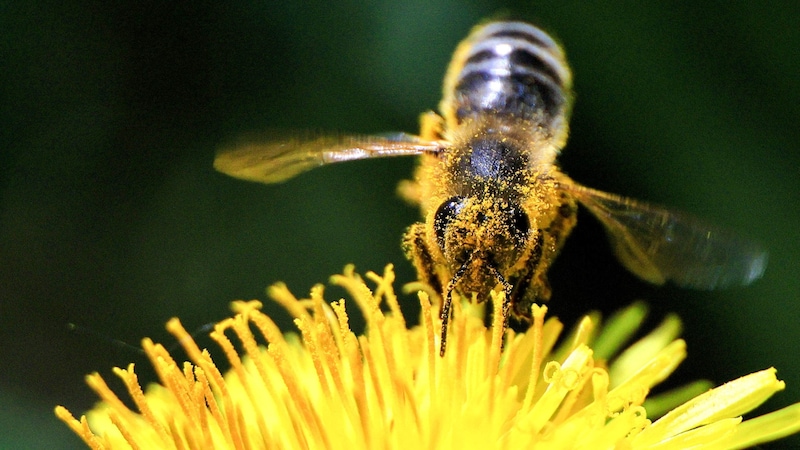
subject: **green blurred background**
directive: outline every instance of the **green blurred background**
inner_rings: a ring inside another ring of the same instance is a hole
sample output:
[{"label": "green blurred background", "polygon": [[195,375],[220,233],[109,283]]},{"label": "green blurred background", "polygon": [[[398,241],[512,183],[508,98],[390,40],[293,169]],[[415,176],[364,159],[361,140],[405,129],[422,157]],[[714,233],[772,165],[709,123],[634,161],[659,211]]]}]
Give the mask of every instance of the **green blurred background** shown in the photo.
[{"label": "green blurred background", "polygon": [[[437,106],[443,72],[456,44],[478,20],[498,14],[538,22],[562,40],[574,69],[577,95],[571,137],[562,159],[564,169],[582,184],[683,209],[762,240],[772,252],[766,276],[750,288],[710,292],[651,287],[635,279],[614,262],[599,226],[586,213],[552,272],[552,311],[569,322],[593,307],[608,312],[641,298],[652,304],[652,325],[671,310],[684,318],[690,356],[674,377],[677,382],[705,376],[718,383],[773,365],[789,387],[767,404],[772,409],[800,401],[800,363],[796,357],[800,337],[799,224],[800,152],[800,2],[604,2],[602,7],[583,2],[423,1],[404,2],[172,2],[43,2],[0,6],[0,122],[0,448],[83,448],[80,442],[51,413],[57,403],[77,413],[91,407],[95,398],[82,379],[94,370],[112,378],[110,367],[135,362],[143,380],[154,378],[144,357],[100,338],[67,332],[69,321],[134,344],[144,336],[171,343],[162,324],[176,315],[191,329],[227,316],[230,299],[263,298],[265,286],[282,279],[299,295],[352,261],[361,270],[381,271],[386,263],[395,263],[400,282],[410,281],[414,274],[399,249],[400,235],[419,215],[394,195],[397,181],[409,175],[414,162],[406,159],[361,161],[316,170],[279,186],[244,183],[214,172],[211,166],[217,143],[244,131],[305,128],[369,133],[394,130],[416,131],[418,113]],[[413,315],[415,299],[405,298]]]}]

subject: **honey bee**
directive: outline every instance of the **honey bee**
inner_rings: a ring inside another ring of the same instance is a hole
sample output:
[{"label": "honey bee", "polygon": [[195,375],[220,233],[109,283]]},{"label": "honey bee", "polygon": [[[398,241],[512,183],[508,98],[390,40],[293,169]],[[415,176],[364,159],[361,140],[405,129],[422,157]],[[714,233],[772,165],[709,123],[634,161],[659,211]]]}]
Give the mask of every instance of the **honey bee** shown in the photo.
[{"label": "honey bee", "polygon": [[524,22],[506,21],[478,25],[457,48],[446,74],[439,115],[431,111],[422,115],[420,135],[400,133],[376,136],[343,135],[299,136],[283,141],[241,143],[219,152],[214,163],[216,170],[241,179],[276,184],[317,166],[338,162],[379,157],[420,155],[414,179],[401,185],[401,194],[421,208],[425,221],[411,225],[403,238],[403,247],[421,279],[442,294],[441,314],[442,324],[440,353],[444,355],[453,291],[484,301],[498,286],[504,292],[503,317],[529,321],[531,304],[548,300],[552,296],[546,273],[576,222],[578,203],[582,204],[604,225],[619,261],[638,277],[657,285],[669,281],[681,286],[704,289],[748,284],[762,276],[766,263],[767,253],[756,244],[710,226],[697,219],[653,205],[585,187],[573,181],[560,170],[555,159],[566,142],[572,97],[571,72],[561,47],[543,30]]}]

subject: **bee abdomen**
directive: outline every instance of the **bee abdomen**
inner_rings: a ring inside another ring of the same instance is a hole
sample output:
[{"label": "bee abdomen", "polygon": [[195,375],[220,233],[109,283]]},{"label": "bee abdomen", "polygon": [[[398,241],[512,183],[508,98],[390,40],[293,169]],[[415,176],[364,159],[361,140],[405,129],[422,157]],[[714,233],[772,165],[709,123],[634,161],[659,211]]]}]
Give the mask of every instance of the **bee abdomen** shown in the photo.
[{"label": "bee abdomen", "polygon": [[571,74],[562,50],[554,40],[543,31],[529,24],[518,22],[494,22],[475,29],[459,46],[450,65],[445,82],[445,98],[442,109],[445,115],[459,123],[467,118],[485,113],[516,116],[523,119],[539,121],[545,126],[558,127],[564,120],[569,108],[571,81]]}]

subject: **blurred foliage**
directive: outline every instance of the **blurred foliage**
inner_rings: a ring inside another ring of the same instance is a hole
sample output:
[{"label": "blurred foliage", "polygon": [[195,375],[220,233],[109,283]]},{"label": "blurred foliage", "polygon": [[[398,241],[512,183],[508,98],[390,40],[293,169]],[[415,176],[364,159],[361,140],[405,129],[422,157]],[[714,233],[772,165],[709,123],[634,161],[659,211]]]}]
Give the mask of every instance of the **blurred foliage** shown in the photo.
[{"label": "blurred foliage", "polygon": [[244,131],[305,128],[359,132],[415,131],[418,113],[438,105],[442,75],[455,44],[482,18],[501,15],[535,21],[561,39],[573,65],[577,95],[570,142],[562,158],[564,169],[580,182],[604,190],[674,206],[752,235],[772,249],[765,279],[746,289],[708,293],[649,287],[616,265],[598,225],[585,215],[552,272],[553,312],[570,322],[591,307],[609,312],[640,297],[652,304],[654,321],[673,310],[685,320],[690,357],[678,374],[678,382],[705,376],[718,383],[773,365],[789,387],[767,405],[773,408],[800,401],[799,312],[800,212],[800,57],[800,3],[776,2],[585,2],[416,1],[406,2],[156,2],[19,2],[0,6],[0,93],[0,321],[0,448],[82,448],[78,440],[50,412],[57,402],[79,412],[95,401],[82,375],[135,361],[143,379],[153,378],[142,356],[106,341],[65,331],[71,321],[111,337],[135,343],[144,335],[170,343],[162,323],[176,315],[191,329],[227,316],[230,299],[263,298],[265,286],[282,279],[299,295],[352,261],[363,272],[395,263],[400,281],[411,281],[413,273],[398,247],[402,231],[419,216],[394,195],[396,182],[409,175],[413,160],[374,160],[323,168],[278,186],[247,184],[216,173],[210,168],[216,143]]}]

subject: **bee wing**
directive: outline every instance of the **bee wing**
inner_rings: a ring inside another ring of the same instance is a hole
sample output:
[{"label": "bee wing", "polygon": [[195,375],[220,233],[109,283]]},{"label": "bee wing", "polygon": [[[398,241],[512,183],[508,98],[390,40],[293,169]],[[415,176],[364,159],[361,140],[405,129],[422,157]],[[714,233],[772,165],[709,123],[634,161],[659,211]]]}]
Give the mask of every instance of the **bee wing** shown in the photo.
[{"label": "bee wing", "polygon": [[321,135],[305,134],[277,140],[245,138],[218,151],[214,163],[215,170],[237,178],[264,183],[279,183],[311,169],[330,163],[378,157],[419,155],[423,153],[440,151],[444,144],[438,141],[425,141],[416,136],[404,133],[395,133],[383,135],[368,136],[362,135]]},{"label": "bee wing", "polygon": [[694,217],[669,211],[660,207],[577,185],[565,185],[567,189],[600,220],[606,229],[616,255],[627,269],[641,278],[652,283],[661,284],[668,280],[684,287],[707,289],[749,284],[762,276],[767,264],[767,252],[758,244],[741,238],[732,233],[711,226]]}]

